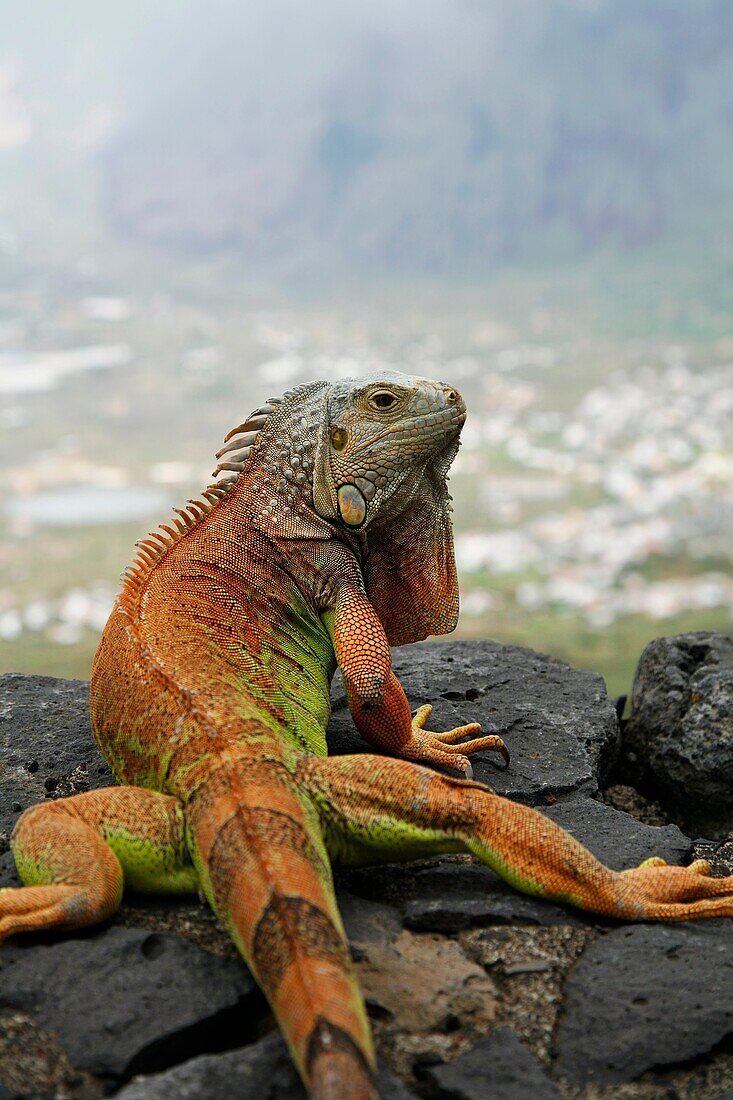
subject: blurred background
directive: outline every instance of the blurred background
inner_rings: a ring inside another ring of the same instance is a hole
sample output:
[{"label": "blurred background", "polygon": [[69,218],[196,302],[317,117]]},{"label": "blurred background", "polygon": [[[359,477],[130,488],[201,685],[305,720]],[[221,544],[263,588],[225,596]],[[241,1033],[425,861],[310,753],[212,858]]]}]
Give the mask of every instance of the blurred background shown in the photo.
[{"label": "blurred background", "polygon": [[453,382],[467,396],[470,414],[452,482],[462,594],[461,635],[524,643],[605,674],[612,692],[626,691],[640,650],[651,637],[690,628],[733,630],[733,4],[722,0],[359,0],[209,0],[0,2],[0,669],[84,677],[134,541],[207,483],[223,434],[266,398],[310,377],[336,378],[388,366]]}]

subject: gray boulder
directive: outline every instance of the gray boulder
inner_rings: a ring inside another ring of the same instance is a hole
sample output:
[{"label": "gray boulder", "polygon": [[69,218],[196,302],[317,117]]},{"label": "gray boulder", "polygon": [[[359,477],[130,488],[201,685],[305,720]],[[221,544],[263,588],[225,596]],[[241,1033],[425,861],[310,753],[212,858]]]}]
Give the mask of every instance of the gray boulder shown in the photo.
[{"label": "gray boulder", "polygon": [[47,676],[4,674],[0,678],[0,887],[19,884],[7,842],[21,811],[38,802],[113,784],[113,776],[97,749],[90,727],[87,682],[69,681]]},{"label": "gray boulder", "polygon": [[[619,729],[615,707],[607,695],[604,682],[597,674],[572,668],[555,659],[526,648],[485,641],[423,642],[393,652],[394,667],[413,710],[426,701],[434,705],[429,727],[439,732],[474,720],[481,723],[485,732],[501,734],[511,753],[511,768],[502,771],[499,755],[490,751],[472,756],[474,777],[492,787],[496,793],[527,804],[540,806],[577,792],[596,797],[618,751]],[[328,733],[329,751],[333,754],[371,750],[354,729],[340,676],[336,679],[332,695],[333,713]]]},{"label": "gray boulder", "polygon": [[650,787],[657,796],[675,810],[679,819],[703,831],[720,831],[733,826],[733,638],[710,632],[696,632],[653,640],[644,650],[635,675],[630,716],[624,735],[624,755],[636,779]]},{"label": "gray boulder", "polygon": [[733,1032],[733,961],[729,920],[718,920],[670,925],[634,925],[615,928],[588,947],[569,975],[565,992],[565,1004],[557,1034],[557,1072],[576,1086],[590,1081],[607,1084],[631,1081],[653,1067],[673,1066],[704,1055]]},{"label": "gray boulder", "polygon": [[54,1030],[73,1065],[104,1077],[124,1078],[135,1072],[161,1069],[195,1053],[219,1049],[253,1037],[266,1010],[264,999],[244,966],[235,960],[218,957],[177,936],[128,928],[111,927],[46,943],[25,940],[4,944],[0,953],[0,1007],[26,1011],[44,1028]]},{"label": "gray boulder", "polygon": [[536,1100],[561,1100],[561,1095],[526,1048],[508,1028],[498,1028],[488,1037],[480,1041],[469,1051],[450,1063],[428,1069],[423,1073],[431,1088],[431,1095],[437,1100],[526,1100],[529,1096]]}]

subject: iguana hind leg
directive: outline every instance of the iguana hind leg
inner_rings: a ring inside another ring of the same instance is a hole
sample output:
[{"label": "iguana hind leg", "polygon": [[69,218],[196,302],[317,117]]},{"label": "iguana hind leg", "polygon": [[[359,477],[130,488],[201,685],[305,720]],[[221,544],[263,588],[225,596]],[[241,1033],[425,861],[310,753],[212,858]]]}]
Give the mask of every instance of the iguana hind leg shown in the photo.
[{"label": "iguana hind leg", "polygon": [[367,755],[303,760],[299,765],[299,777],[320,810],[329,849],[342,862],[361,863],[412,858],[432,852],[465,850],[472,853],[521,891],[565,902],[597,913],[625,919],[676,920],[733,915],[733,876],[717,879],[709,877],[709,867],[702,860],[687,868],[662,866],[658,860],[647,861],[640,867],[617,873],[605,867],[589,851],[547,817],[537,811],[497,796],[482,784],[454,779],[408,762]]},{"label": "iguana hind leg", "polygon": [[0,941],[13,933],[53,928],[77,928],[104,920],[118,908],[124,885],[147,892],[180,893],[196,891],[197,879],[185,845],[183,811],[177,799],[138,787],[112,787],[34,806],[24,812],[13,831],[11,846],[24,887],[0,891]]}]

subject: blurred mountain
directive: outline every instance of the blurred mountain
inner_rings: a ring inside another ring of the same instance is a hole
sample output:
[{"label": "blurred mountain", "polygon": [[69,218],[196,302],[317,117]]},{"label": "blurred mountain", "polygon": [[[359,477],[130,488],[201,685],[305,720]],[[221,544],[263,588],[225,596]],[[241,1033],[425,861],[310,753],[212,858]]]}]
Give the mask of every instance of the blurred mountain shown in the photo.
[{"label": "blurred mountain", "polygon": [[[13,28],[5,48],[21,60],[16,90],[32,104],[45,103],[46,119],[77,117],[75,158],[94,166],[103,216],[122,238],[188,253],[236,252],[254,269],[306,270],[318,265],[371,272],[476,273],[506,264],[567,260],[610,247],[636,250],[662,246],[670,255],[728,247],[722,228],[733,212],[733,5],[727,0],[400,0],[340,5],[334,0],[160,3],[152,14],[139,3],[102,5],[70,0],[63,18],[31,2],[61,38],[59,54]],[[34,101],[29,74],[40,56],[51,63],[36,80]],[[20,126],[5,97],[6,127]],[[2,151],[3,86],[0,80],[0,155]]]}]

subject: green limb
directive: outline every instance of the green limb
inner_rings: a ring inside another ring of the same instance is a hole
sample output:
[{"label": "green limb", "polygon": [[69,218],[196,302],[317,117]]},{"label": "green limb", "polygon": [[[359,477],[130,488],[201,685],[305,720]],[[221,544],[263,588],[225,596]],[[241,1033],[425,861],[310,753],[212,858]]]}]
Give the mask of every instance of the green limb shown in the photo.
[{"label": "green limb", "polygon": [[0,940],[13,933],[56,927],[73,928],[95,923],[108,917],[119,907],[124,885],[135,890],[176,894],[195,892],[198,882],[187,852],[182,806],[173,798],[141,788],[127,787],[104,789],[31,807],[20,817],[10,841],[23,888],[0,892]]}]

